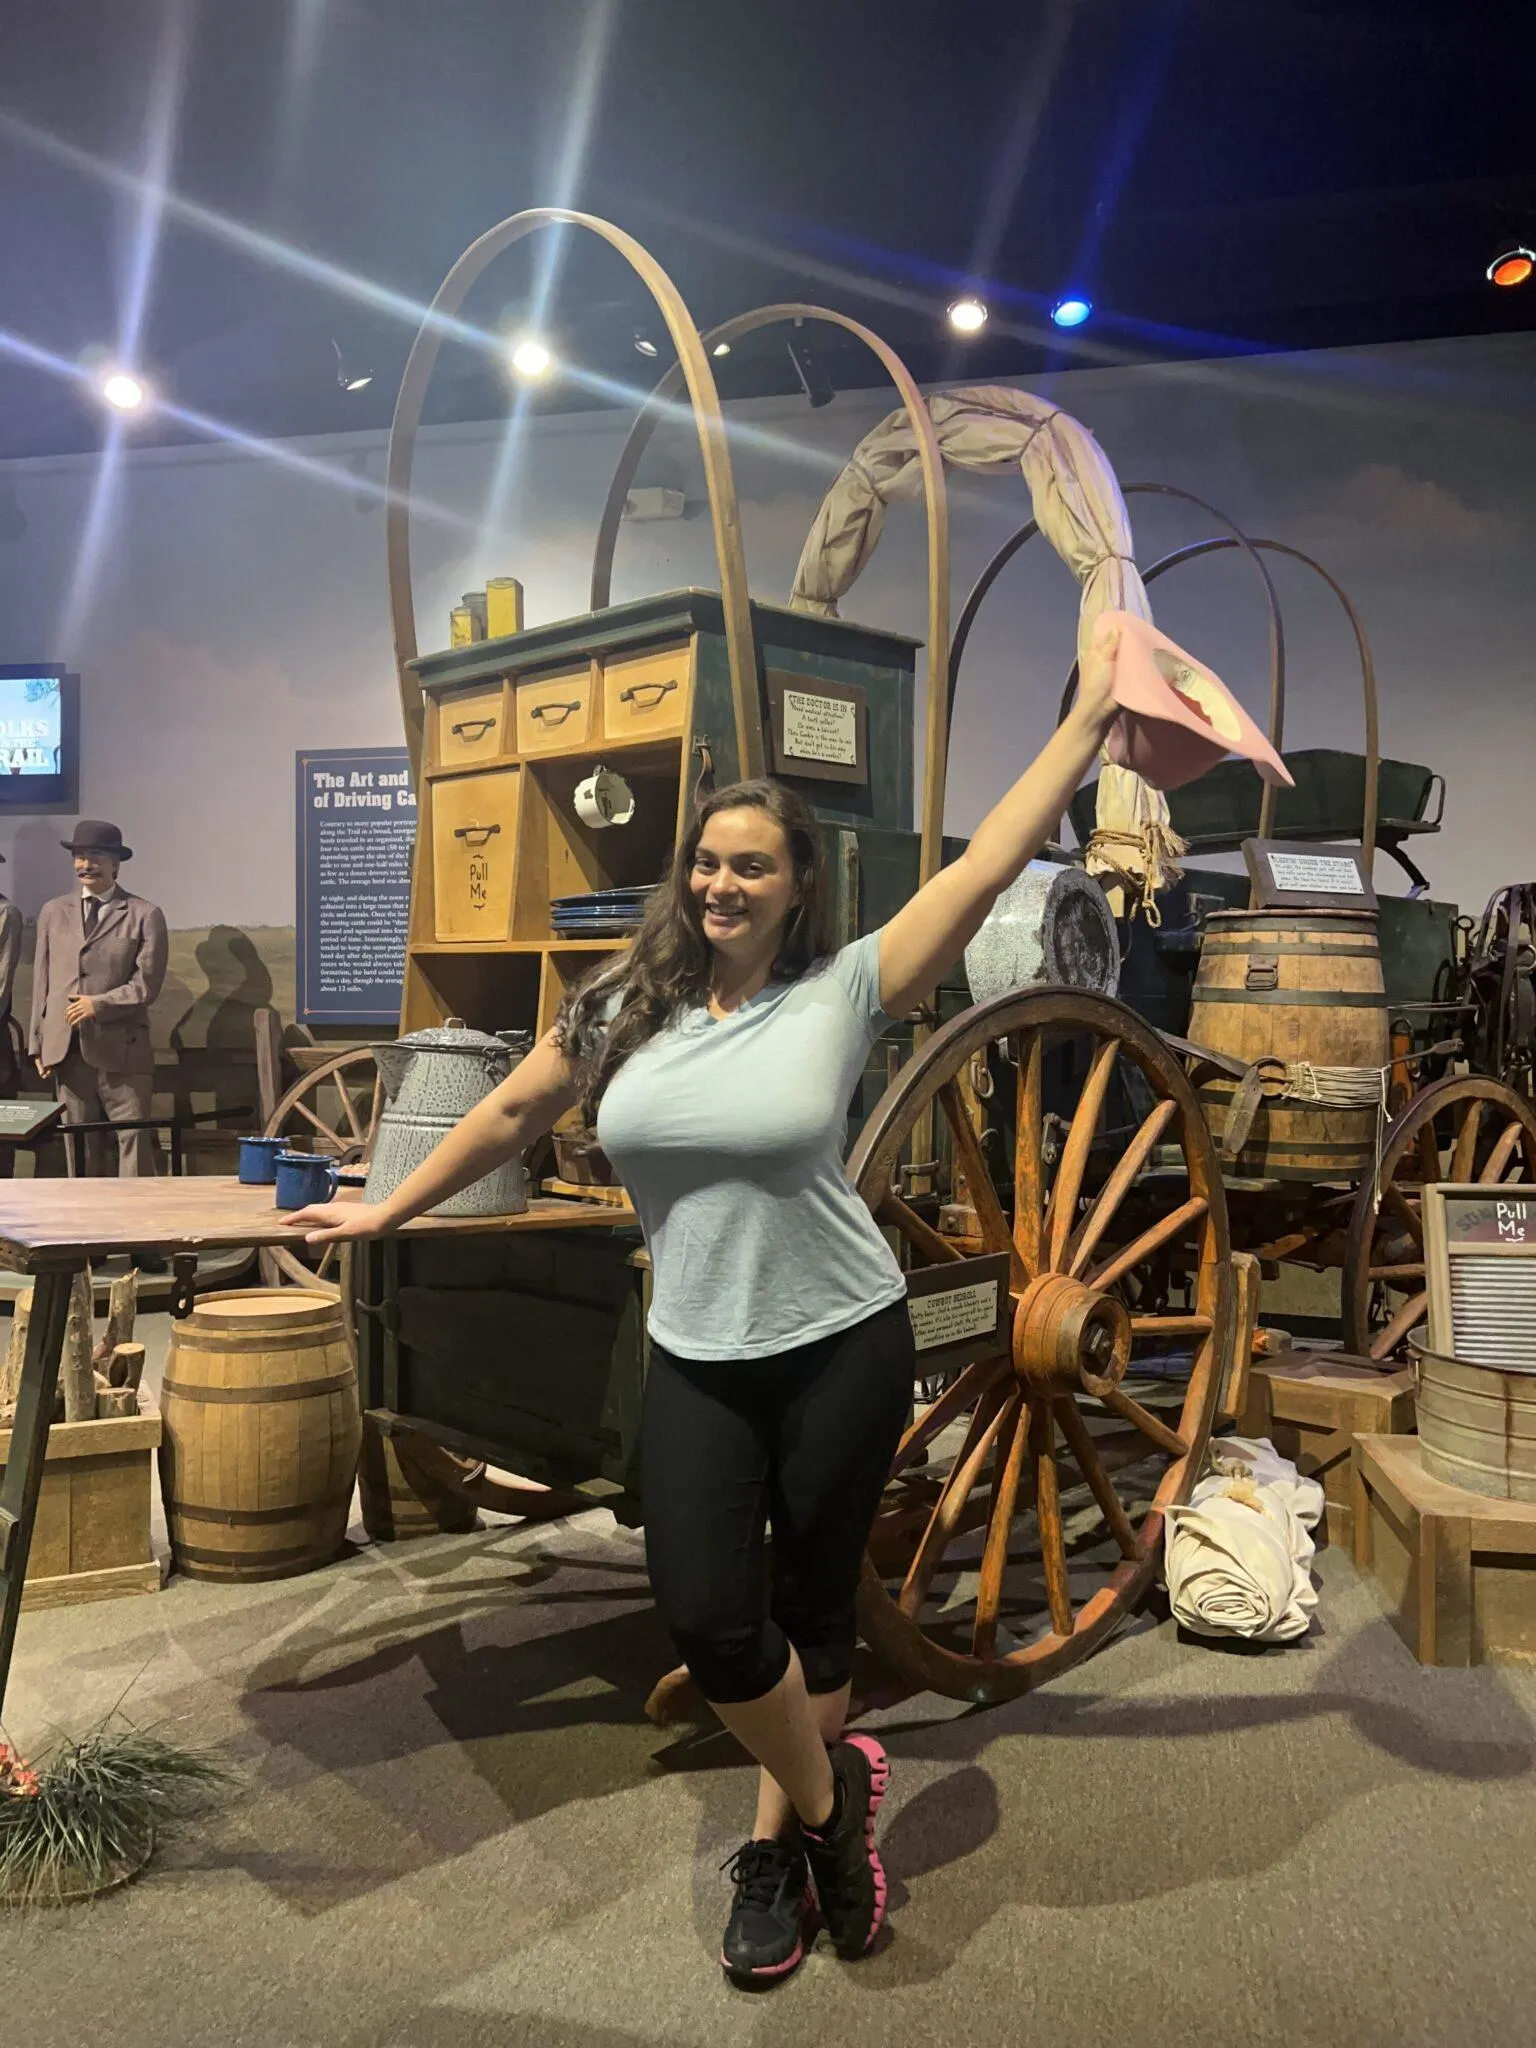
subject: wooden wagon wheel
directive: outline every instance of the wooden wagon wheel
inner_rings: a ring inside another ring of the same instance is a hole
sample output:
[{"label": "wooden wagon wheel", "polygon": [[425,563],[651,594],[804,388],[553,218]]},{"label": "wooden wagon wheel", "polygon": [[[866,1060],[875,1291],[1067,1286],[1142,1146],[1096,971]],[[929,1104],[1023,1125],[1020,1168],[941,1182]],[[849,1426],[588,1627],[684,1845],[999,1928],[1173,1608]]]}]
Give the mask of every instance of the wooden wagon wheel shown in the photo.
[{"label": "wooden wagon wheel", "polygon": [[[1233,1286],[1224,1192],[1213,1143],[1185,1074],[1148,1025],[1122,1004],[1065,988],[1010,994],[967,1011],[938,1033],[894,1080],[853,1150],[849,1175],[878,1219],[898,1232],[912,1265],[957,1258],[959,1254],[895,1192],[901,1150],[925,1109],[942,1114],[976,1211],[985,1250],[1010,1255],[1014,1304],[1010,1353],[971,1365],[914,1418],[900,1445],[863,1569],[859,1618],[866,1641],[894,1667],[947,1696],[986,1703],[1015,1695],[1078,1661],[1110,1633],[1145,1592],[1156,1570],[1165,1508],[1185,1499],[1198,1473],[1233,1330]],[[1011,1202],[999,1195],[957,1086],[969,1059],[1001,1040],[1017,1070]],[[1043,1145],[1042,1072],[1059,1042],[1090,1042],[1086,1081],[1054,1162]],[[1140,1121],[1105,1162],[1092,1145],[1118,1069]],[[1182,1390],[1158,1413],[1145,1375],[1149,1354],[1187,1345]],[[1160,1300],[1171,1272],[1184,1275],[1190,1299],[1184,1313],[1141,1313],[1137,1301]],[[1154,1152],[1166,1199],[1148,1208],[1144,1175]]]},{"label": "wooden wagon wheel", "polygon": [[1346,1349],[1384,1362],[1407,1354],[1408,1334],[1428,1319],[1422,1222],[1422,1188],[1427,1182],[1446,1181],[1491,1185],[1536,1182],[1536,1108],[1508,1085],[1485,1076],[1451,1076],[1416,1094],[1387,1130],[1376,1180],[1363,1183],[1354,1202],[1343,1268],[1342,1311]]},{"label": "wooden wagon wheel", "polygon": [[[302,1075],[277,1103],[264,1129],[265,1136],[292,1136],[296,1149],[308,1150],[344,1165],[358,1165],[370,1159],[384,1094],[371,1047],[347,1049]],[[263,1279],[267,1285],[293,1284],[340,1294],[338,1248],[332,1244],[316,1254],[313,1262],[285,1247],[265,1247],[259,1256]]]}]

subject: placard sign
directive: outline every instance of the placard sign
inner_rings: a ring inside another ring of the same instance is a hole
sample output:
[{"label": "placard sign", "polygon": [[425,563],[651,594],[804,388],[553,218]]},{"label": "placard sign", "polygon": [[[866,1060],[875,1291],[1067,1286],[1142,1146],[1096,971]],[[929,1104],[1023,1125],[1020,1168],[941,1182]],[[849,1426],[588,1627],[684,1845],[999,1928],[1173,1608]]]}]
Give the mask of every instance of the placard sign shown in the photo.
[{"label": "placard sign", "polygon": [[785,689],[783,702],[784,757],[852,766],[857,762],[857,708],[854,703],[803,690]]},{"label": "placard sign", "polygon": [[58,1122],[63,1114],[63,1103],[28,1099],[0,1101],[0,1144],[23,1144],[31,1142]]},{"label": "placard sign", "polygon": [[1346,846],[1251,839],[1243,842],[1242,851],[1255,891],[1256,908],[1332,908],[1375,911],[1377,900],[1362,851]]},{"label": "placard sign", "polygon": [[773,767],[784,776],[867,785],[869,778],[867,751],[867,700],[863,687],[771,668],[765,671],[771,718]]},{"label": "placard sign", "polygon": [[1306,891],[1363,896],[1364,886],[1355,863],[1350,859],[1333,855],[1275,851],[1269,854],[1270,871],[1278,888],[1287,892]]},{"label": "placard sign", "polygon": [[405,748],[304,751],[297,755],[296,823],[297,855],[296,975],[298,1016],[306,1023],[398,1025],[401,1008],[417,806]]},{"label": "placard sign", "polygon": [[1006,1254],[969,1258],[917,1270],[908,1274],[908,1309],[917,1350],[919,1374],[925,1377],[1008,1352],[1013,1304],[1009,1293],[1010,1261]]}]

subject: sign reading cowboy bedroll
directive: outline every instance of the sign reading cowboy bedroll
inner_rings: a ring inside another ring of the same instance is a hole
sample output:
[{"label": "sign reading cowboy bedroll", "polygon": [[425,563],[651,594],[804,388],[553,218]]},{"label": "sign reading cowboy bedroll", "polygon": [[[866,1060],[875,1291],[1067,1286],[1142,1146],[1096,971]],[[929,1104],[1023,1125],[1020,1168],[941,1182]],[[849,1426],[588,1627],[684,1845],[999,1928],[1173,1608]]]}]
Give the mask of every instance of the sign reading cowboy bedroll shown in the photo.
[{"label": "sign reading cowboy bedroll", "polygon": [[412,865],[418,810],[404,747],[300,752],[296,758],[296,988],[298,1017],[310,1024],[399,1024],[405,963]]}]

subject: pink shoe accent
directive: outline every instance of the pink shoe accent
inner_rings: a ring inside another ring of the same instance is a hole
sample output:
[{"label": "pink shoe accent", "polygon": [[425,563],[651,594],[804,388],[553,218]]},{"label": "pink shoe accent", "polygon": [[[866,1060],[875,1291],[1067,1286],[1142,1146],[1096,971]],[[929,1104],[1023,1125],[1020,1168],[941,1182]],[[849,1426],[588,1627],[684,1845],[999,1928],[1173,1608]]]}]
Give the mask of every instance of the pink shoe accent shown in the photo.
[{"label": "pink shoe accent", "polygon": [[872,1946],[885,1918],[888,1890],[887,1880],[874,1838],[878,1811],[890,1783],[890,1768],[887,1755],[880,1743],[870,1735],[854,1734],[843,1739],[863,1752],[870,1766],[870,1794],[864,1825],[866,1848],[873,1876],[876,1902],[869,1935],[864,1952]]},{"label": "pink shoe accent", "polygon": [[730,1964],[722,1952],[720,1963],[724,1973],[735,1979],[766,1980],[777,1979],[797,1967],[804,1957],[803,1941],[798,1943],[791,1955],[780,1964],[745,1971]]}]

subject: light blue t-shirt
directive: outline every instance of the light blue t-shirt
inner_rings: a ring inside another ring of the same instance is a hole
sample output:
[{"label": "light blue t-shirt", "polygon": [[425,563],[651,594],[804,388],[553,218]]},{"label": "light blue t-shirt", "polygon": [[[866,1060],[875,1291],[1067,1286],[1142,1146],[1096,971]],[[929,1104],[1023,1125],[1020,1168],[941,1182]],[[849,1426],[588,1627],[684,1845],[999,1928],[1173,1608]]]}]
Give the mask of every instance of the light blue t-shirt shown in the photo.
[{"label": "light blue t-shirt", "polygon": [[842,1157],[848,1107],[874,1042],[891,1021],[880,1008],[878,934],[870,934],[820,963],[797,982],[771,984],[727,1018],[714,1018],[704,1005],[682,1012],[622,1066],[599,1104],[598,1137],[638,1212],[654,1269],[649,1331],[657,1343],[687,1359],[761,1358],[837,1333],[905,1296],[904,1276],[870,1213],[847,1179]]}]

